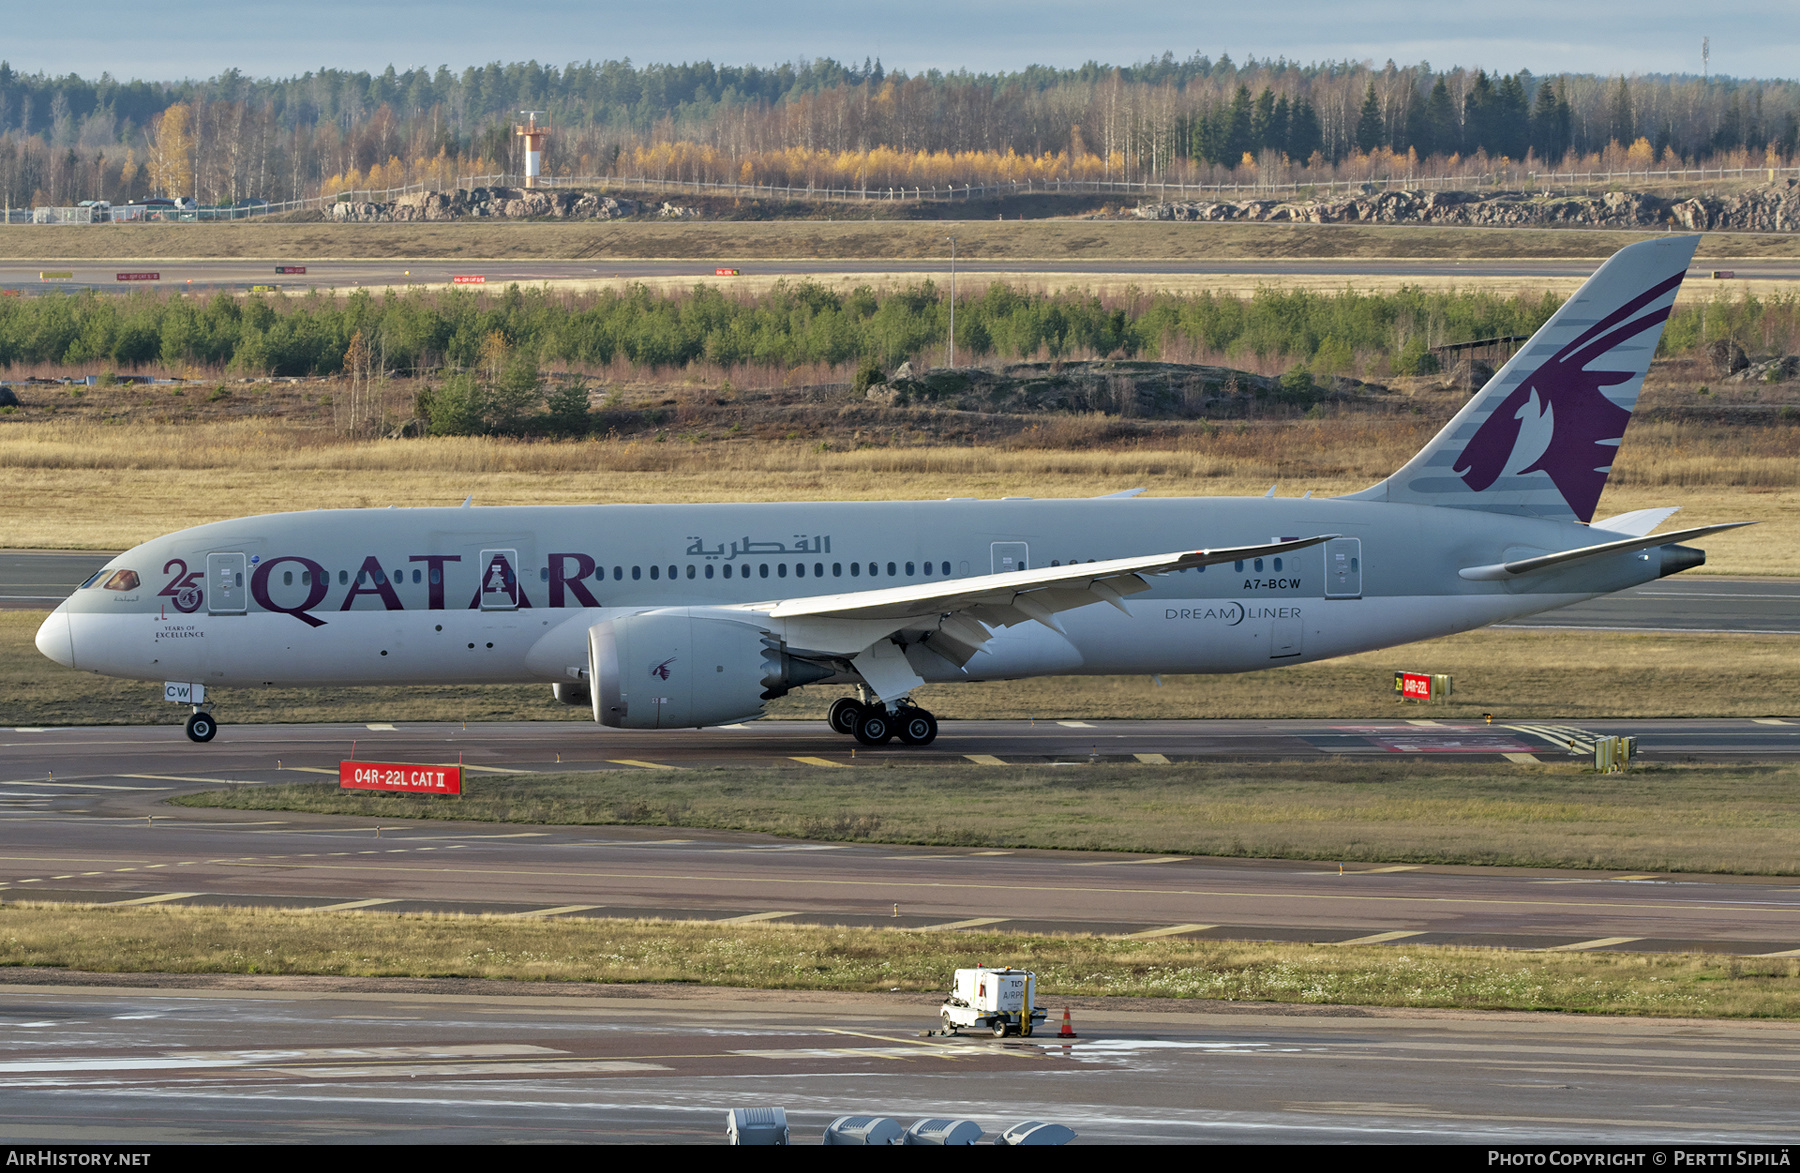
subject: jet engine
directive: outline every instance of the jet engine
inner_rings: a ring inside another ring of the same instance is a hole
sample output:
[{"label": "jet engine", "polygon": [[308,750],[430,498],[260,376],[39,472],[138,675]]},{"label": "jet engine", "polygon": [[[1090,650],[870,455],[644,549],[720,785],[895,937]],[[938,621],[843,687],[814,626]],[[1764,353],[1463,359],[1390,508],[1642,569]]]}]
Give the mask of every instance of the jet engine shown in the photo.
[{"label": "jet engine", "polygon": [[595,721],[611,727],[638,729],[690,728],[733,723],[763,716],[763,702],[784,695],[789,689],[834,675],[835,669],[789,655],[778,639],[757,624],[688,608],[671,608],[605,621],[589,629],[589,676]]}]

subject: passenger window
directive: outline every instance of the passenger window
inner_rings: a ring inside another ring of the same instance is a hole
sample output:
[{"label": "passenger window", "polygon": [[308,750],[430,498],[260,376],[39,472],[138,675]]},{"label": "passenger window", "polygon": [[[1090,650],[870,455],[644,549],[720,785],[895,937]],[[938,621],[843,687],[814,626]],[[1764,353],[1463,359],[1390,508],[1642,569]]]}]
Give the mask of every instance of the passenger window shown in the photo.
[{"label": "passenger window", "polygon": [[927,577],[933,574],[933,564],[929,561],[923,562],[923,572]]},{"label": "passenger window", "polygon": [[814,563],[813,570],[814,577],[823,577],[824,573],[822,563]]},{"label": "passenger window", "polygon": [[641,579],[641,568],[637,566],[633,566],[631,569],[631,576],[634,581]]},{"label": "passenger window", "polygon": [[834,563],[832,566],[832,577],[842,577],[842,564]]},{"label": "passenger window", "polygon": [[293,573],[290,571],[284,571],[283,578],[283,586],[291,586],[293,583]]},{"label": "passenger window", "polygon": [[348,572],[341,569],[338,573],[338,581],[339,585],[346,585],[348,581]]},{"label": "passenger window", "polygon": [[[430,583],[433,585],[440,585],[442,581],[442,568],[439,566],[433,566],[430,571]],[[305,581],[303,574],[303,582]]]},{"label": "passenger window", "polygon": [[540,570],[540,582],[548,582],[549,575],[548,572],[548,567],[542,567]]},{"label": "passenger window", "polygon": [[649,569],[650,578],[653,580],[658,580],[660,576],[660,567],[654,565]]},{"label": "passenger window", "polygon": [[311,585],[311,572],[303,570],[301,573],[301,584],[307,586]]},{"label": "passenger window", "polygon": [[1053,559],[1050,564],[1053,567],[1059,567],[1061,564],[1059,560]]},{"label": "passenger window", "polygon": [[696,578],[696,569],[694,565],[690,564],[686,567],[686,576],[689,580]]},{"label": "passenger window", "polygon": [[1273,558],[1273,567],[1274,571],[1280,573],[1283,569],[1283,560],[1280,558]]},{"label": "passenger window", "polygon": [[715,569],[712,564],[707,564],[705,568],[705,577],[710,580],[714,577]]},{"label": "passenger window", "polygon": [[1264,570],[1263,559],[1258,558],[1254,560],[1254,571],[1259,573]]},{"label": "passenger window", "polygon": [[896,564],[890,561],[887,565],[887,576],[896,576]]},{"label": "passenger window", "polygon": [[911,562],[907,562],[905,565],[905,572],[908,577],[915,575],[915,564]]},{"label": "passenger window", "polygon": [[672,580],[676,578],[678,568],[671,564],[668,568],[668,577]]},{"label": "passenger window", "polygon": [[804,578],[806,575],[806,566],[803,562],[795,565],[795,576],[798,578]]},{"label": "passenger window", "polygon": [[768,564],[760,564],[759,569],[760,577],[765,578],[769,577],[769,568]]},{"label": "passenger window", "polygon": [[1241,559],[1234,563],[1234,567],[1237,572],[1242,572],[1244,569],[1244,563]]},{"label": "passenger window", "polygon": [[733,577],[733,569],[730,564],[726,564],[723,568],[723,574],[726,579],[729,579]]},{"label": "passenger window", "polygon": [[622,566],[615,565],[613,569],[613,577],[614,581],[620,581],[623,577],[623,570]]},{"label": "passenger window", "polygon": [[861,563],[852,563],[850,566],[850,573],[852,577],[856,577],[860,575],[861,571]]},{"label": "passenger window", "polygon": [[943,561],[941,564],[941,574],[944,576],[948,576],[951,572],[951,567],[949,561]]},{"label": "passenger window", "polygon": [[788,568],[787,564],[777,564],[777,576],[781,578],[787,577],[788,572]]},{"label": "passenger window", "polygon": [[367,572],[365,568],[357,572],[356,581],[358,587],[367,586]]}]

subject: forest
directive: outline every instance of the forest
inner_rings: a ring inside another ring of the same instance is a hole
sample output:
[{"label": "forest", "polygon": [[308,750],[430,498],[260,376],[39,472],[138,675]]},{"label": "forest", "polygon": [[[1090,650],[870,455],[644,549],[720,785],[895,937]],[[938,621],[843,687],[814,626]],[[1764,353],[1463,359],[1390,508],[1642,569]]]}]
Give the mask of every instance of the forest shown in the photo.
[{"label": "forest", "polygon": [[544,110],[553,126],[545,165],[549,175],[870,187],[1055,179],[1310,182],[1381,174],[1483,175],[1502,159],[1569,168],[1788,163],[1800,136],[1800,83],[1686,75],[1506,74],[1475,69],[1354,62],[1298,63],[1167,53],[1129,66],[1032,67],[998,74],[887,71],[877,60],[853,66],[822,58],[772,67],[584,61],[560,67],[535,62],[369,73],[326,70],[283,79],[254,79],[234,71],[199,81],[92,80],[24,73],[0,62],[0,196],[11,207],[182,194],[209,204],[286,200],[415,184],[451,190],[465,177],[521,171],[514,125],[523,110]]},{"label": "forest", "polygon": [[[319,293],[202,297],[148,292],[122,296],[86,294],[0,300],[0,363],[15,368],[54,368],[94,374],[197,370],[244,375],[446,376],[477,370],[498,380],[511,363],[603,376],[628,370],[665,378],[700,367],[718,379],[749,367],[769,372],[822,369],[877,382],[904,361],[943,362],[950,307],[943,290],[929,281],[903,289],[836,291],[814,283],[779,284],[763,294],[730,296],[711,286],[662,295],[641,287],[583,294],[511,286],[502,291],[439,290],[335,297]],[[956,351],[961,362],[1120,357],[1220,363],[1276,373],[1303,366],[1314,375],[1357,374],[1373,378],[1426,372],[1431,346],[1477,338],[1530,334],[1558,308],[1559,299],[1409,287],[1390,293],[1262,289],[1251,295],[1027,292],[996,283],[982,293],[958,297]],[[1664,353],[1680,353],[1725,336],[1758,353],[1800,351],[1800,297],[1744,298],[1678,309],[1662,338]]]}]

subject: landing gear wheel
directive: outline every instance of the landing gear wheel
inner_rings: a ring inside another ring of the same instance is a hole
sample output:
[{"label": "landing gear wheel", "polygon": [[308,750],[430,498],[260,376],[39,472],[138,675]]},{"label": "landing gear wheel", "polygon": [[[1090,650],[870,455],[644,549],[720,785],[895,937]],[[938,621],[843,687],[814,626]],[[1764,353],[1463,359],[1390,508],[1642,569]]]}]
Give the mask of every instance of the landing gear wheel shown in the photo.
[{"label": "landing gear wheel", "polygon": [[942,1029],[943,1034],[948,1035],[956,1033],[956,1027],[948,1011],[944,1011],[941,1015]]},{"label": "landing gear wheel", "polygon": [[1008,1022],[1003,1018],[995,1018],[992,1024],[992,1033],[995,1038],[1003,1038],[1008,1032]]},{"label": "landing gear wheel", "polygon": [[864,746],[878,746],[886,743],[896,735],[898,722],[883,708],[871,708],[863,711],[855,731],[855,739]]},{"label": "landing gear wheel", "polygon": [[190,740],[200,743],[210,742],[217,733],[217,723],[210,713],[203,712],[195,712],[186,720],[185,733]]},{"label": "landing gear wheel", "polygon": [[828,712],[828,724],[833,731],[845,735],[854,735],[864,707],[859,701],[850,697],[843,697],[833,702]]},{"label": "landing gear wheel", "polygon": [[938,727],[935,717],[928,712],[921,709],[911,709],[900,712],[898,724],[898,737],[905,745],[920,746],[929,745],[937,737]]}]

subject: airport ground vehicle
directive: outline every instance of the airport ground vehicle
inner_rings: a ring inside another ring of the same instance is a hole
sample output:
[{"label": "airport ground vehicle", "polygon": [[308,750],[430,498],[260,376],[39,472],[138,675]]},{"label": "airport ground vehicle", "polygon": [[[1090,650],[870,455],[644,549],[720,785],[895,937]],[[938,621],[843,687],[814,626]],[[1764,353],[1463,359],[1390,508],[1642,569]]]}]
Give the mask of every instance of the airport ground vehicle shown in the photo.
[{"label": "airport ground vehicle", "polygon": [[1033,972],[1009,967],[993,968],[979,966],[955,970],[953,992],[941,1007],[940,1016],[945,1031],[965,1029],[987,1029],[997,1038],[1008,1034],[1031,1035],[1036,1024],[1046,1019],[1046,1012],[1035,1005],[1036,976]]}]

